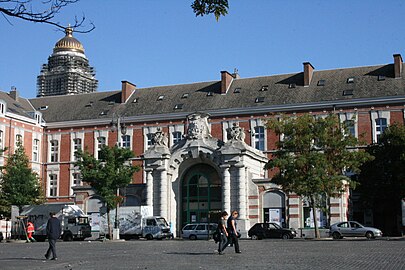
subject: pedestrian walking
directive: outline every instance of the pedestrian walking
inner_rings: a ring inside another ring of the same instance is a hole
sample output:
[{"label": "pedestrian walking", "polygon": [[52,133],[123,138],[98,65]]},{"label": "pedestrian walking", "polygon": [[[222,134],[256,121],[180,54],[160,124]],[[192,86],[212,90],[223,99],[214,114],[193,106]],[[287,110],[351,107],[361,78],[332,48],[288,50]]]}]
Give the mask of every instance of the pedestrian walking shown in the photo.
[{"label": "pedestrian walking", "polygon": [[222,255],[225,248],[227,247],[228,243],[228,233],[226,227],[226,222],[228,217],[228,213],[225,211],[223,211],[221,215],[221,218],[219,223],[218,226],[220,233],[220,239],[218,248],[218,252],[221,256]]},{"label": "pedestrian walking", "polygon": [[33,236],[34,230],[35,232],[34,224],[30,221],[28,221],[27,226],[27,242],[26,240],[27,244],[29,242],[36,242],[36,241]]},{"label": "pedestrian walking", "polygon": [[52,255],[53,255],[51,260],[57,260],[56,247],[56,242],[59,237],[60,237],[61,233],[61,224],[58,218],[56,218],[55,214],[56,213],[52,212],[50,213],[50,217],[48,220],[46,229],[49,245],[49,247],[45,255],[45,259],[49,259],[52,251]]},{"label": "pedestrian walking", "polygon": [[235,248],[235,253],[241,253],[240,249],[239,248],[238,237],[239,239],[239,233],[237,230],[237,224],[236,220],[238,216],[238,212],[234,210],[231,214],[227,220],[227,227],[229,235],[229,242],[233,244]]}]

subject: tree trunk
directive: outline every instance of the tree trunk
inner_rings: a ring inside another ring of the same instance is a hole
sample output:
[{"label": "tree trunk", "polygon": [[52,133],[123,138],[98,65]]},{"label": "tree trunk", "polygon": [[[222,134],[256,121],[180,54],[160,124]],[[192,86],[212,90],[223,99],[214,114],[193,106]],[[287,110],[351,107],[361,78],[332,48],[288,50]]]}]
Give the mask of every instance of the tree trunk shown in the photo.
[{"label": "tree trunk", "polygon": [[315,201],[313,197],[311,197],[310,200],[311,206],[313,213],[314,224],[315,232],[315,238],[318,239],[320,238],[319,228],[318,227],[317,220],[317,216],[315,204]]},{"label": "tree trunk", "polygon": [[110,217],[110,210],[111,209],[107,208],[107,219],[109,239],[112,240],[112,229]]},{"label": "tree trunk", "polygon": [[326,200],[327,204],[327,217],[328,215],[327,223],[327,227],[330,227],[331,223],[331,202],[330,197],[326,195],[327,196]]}]

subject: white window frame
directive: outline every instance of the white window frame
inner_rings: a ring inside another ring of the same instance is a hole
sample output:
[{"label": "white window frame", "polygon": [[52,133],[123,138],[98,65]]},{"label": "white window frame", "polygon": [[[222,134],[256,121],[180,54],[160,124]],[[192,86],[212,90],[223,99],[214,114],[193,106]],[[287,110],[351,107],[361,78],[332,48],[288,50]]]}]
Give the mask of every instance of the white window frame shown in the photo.
[{"label": "white window frame", "polygon": [[81,140],[80,149],[81,150],[85,149],[84,148],[84,132],[72,132],[70,135],[71,143],[71,147],[70,151],[71,155],[70,156],[70,160],[74,162],[78,160],[75,157],[75,152],[78,150],[77,145],[75,142],[78,138],[79,139]]},{"label": "white window frame", "polygon": [[353,129],[354,127],[354,134],[351,134],[355,136],[354,137],[358,138],[358,114],[354,112],[349,112],[345,113],[340,113],[339,115],[339,119],[341,124],[345,124],[347,120],[348,121],[354,120],[352,121],[354,121],[353,125],[354,123]]},{"label": "white window frame", "polygon": [[39,153],[40,147],[40,140],[36,138],[33,139],[32,148],[32,161],[35,162],[39,162],[39,155],[40,151]]},{"label": "white window frame", "polygon": [[[132,144],[131,143],[131,136],[127,134],[123,135],[121,135],[121,141],[120,146],[123,148],[131,149]],[[128,138],[128,140],[125,140],[125,138]]]},{"label": "white window frame", "polygon": [[[71,173],[70,190],[70,195],[74,194],[73,193],[73,189],[71,188],[78,186],[82,186],[82,178],[80,172],[76,170],[75,170]],[[74,182],[77,181],[77,183]]]},{"label": "white window frame", "polygon": [[169,142],[170,146],[173,146],[175,144],[175,140],[174,133],[179,132],[181,134],[181,138],[180,141],[183,137],[184,133],[184,128],[185,130],[184,124],[181,124],[177,125],[173,125],[169,126]]},{"label": "white window frame", "polygon": [[143,128],[144,142],[144,149],[145,151],[150,147],[153,145],[152,142],[153,135],[157,132],[158,128],[159,127],[145,127]]},{"label": "white window frame", "polygon": [[[49,150],[49,162],[53,163],[58,162],[59,162],[59,140],[53,139],[54,140],[50,140],[49,145],[50,149]],[[58,144],[53,144],[55,142]]]},{"label": "white window frame", "polygon": [[378,136],[382,134],[381,130],[377,132],[377,125],[376,120],[379,118],[386,118],[387,122],[387,127],[391,126],[390,125],[390,111],[373,111],[371,112],[372,130],[372,137],[373,143],[377,143],[378,139],[377,141]]},{"label": "white window frame", "polygon": [[[59,176],[57,173],[53,173],[53,172],[48,174],[48,187],[47,192],[48,197],[58,197],[59,191]],[[56,194],[53,194],[54,193]]]},{"label": "white window frame", "polygon": [[99,159],[100,144],[99,143],[98,138],[103,137],[105,138],[105,145],[108,145],[108,130],[96,130],[94,133],[94,146],[95,144],[94,150],[94,157],[97,159]]},{"label": "white window frame", "polygon": [[267,132],[266,126],[264,120],[260,119],[252,119],[251,118],[250,123],[251,137],[252,135],[251,142],[251,146],[256,149],[256,139],[255,128],[258,127],[263,127],[264,129],[264,139],[263,137],[264,143],[264,149],[258,151],[266,151],[267,149]]}]

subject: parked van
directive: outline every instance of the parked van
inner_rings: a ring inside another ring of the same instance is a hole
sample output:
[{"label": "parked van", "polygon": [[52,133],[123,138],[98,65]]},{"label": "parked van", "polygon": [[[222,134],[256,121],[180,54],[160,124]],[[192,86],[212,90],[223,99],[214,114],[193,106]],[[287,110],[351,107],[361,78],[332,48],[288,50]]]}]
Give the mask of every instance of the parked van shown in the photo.
[{"label": "parked van", "polygon": [[218,225],[215,223],[191,223],[193,224],[189,224],[185,225],[181,231],[181,235],[183,239],[197,240],[198,239],[204,239],[206,240],[212,238],[213,233],[215,232]]}]

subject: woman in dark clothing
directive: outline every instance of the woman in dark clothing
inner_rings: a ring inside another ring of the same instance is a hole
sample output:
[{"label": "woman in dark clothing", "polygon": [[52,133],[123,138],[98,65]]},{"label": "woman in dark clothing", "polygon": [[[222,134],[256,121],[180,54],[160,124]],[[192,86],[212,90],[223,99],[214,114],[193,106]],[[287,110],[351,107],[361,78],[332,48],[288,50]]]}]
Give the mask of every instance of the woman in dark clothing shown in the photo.
[{"label": "woman in dark clothing", "polygon": [[57,260],[56,249],[56,240],[60,237],[61,233],[61,224],[58,218],[56,218],[55,214],[56,213],[52,212],[50,213],[50,217],[48,220],[46,229],[49,245],[49,247],[45,255],[46,259],[49,259],[50,255],[51,251],[53,255],[51,260]]},{"label": "woman in dark clothing", "polygon": [[238,212],[234,210],[231,214],[227,221],[227,226],[229,234],[229,242],[233,244],[235,247],[235,253],[241,253],[240,248],[239,250],[238,236],[236,219],[238,216]]},{"label": "woman in dark clothing", "polygon": [[225,248],[227,247],[228,243],[228,233],[226,227],[226,223],[228,215],[229,214],[225,211],[223,211],[221,215],[221,219],[218,225],[220,232],[220,238],[218,250],[219,254],[222,255]]}]

